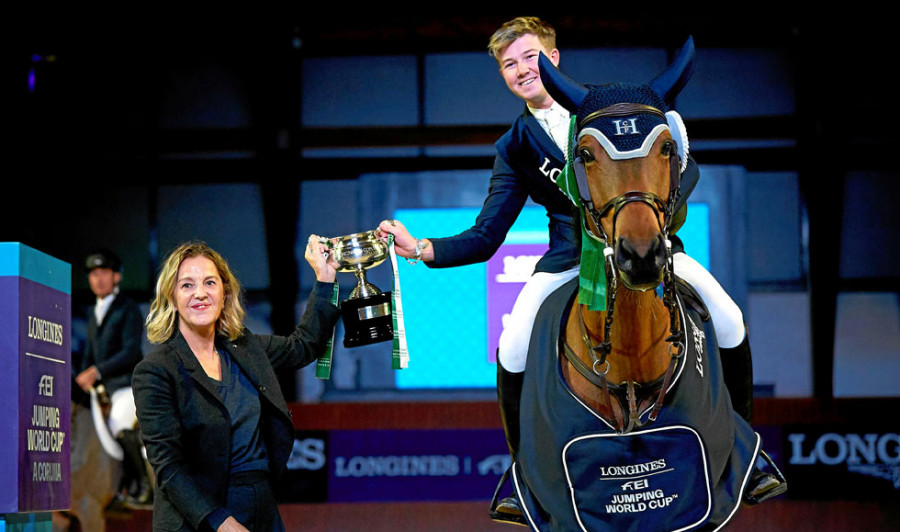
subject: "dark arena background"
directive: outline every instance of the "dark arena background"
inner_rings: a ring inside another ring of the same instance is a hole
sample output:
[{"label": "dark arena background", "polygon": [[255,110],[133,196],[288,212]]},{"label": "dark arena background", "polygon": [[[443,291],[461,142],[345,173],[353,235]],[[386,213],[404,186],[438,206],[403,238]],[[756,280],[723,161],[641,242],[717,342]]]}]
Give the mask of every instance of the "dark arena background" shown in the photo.
[{"label": "dark arena background", "polygon": [[[247,291],[248,325],[256,333],[291,331],[314,279],[302,256],[308,234],[336,236],[372,229],[386,217],[403,220],[415,236],[449,236],[471,225],[486,194],[494,145],[523,107],[509,92],[485,46],[497,26],[518,15],[535,14],[557,27],[561,71],[582,82],[646,81],[659,71],[689,34],[697,46],[695,74],[677,100],[702,177],[691,199],[686,251],[707,266],[743,309],[754,355],[755,427],[790,482],[786,497],[739,511],[729,530],[806,531],[897,530],[900,487],[900,296],[895,230],[900,224],[897,142],[889,30],[875,15],[822,18],[776,13],[593,16],[578,8],[579,17],[559,10],[470,15],[379,15],[280,13],[206,17],[36,12],[7,20],[6,83],[4,208],[0,210],[0,242],[19,242],[72,264],[72,358],[83,348],[87,309],[93,301],[83,266],[86,254],[100,245],[116,250],[125,264],[121,289],[148,310],[159,263],[169,249],[188,239],[201,238],[227,257]],[[546,219],[540,207],[528,206],[493,263],[440,271],[399,263],[411,363],[408,369],[392,370],[390,342],[346,350],[338,327],[331,379],[316,379],[312,366],[281,382],[298,430],[281,511],[289,530],[504,530],[487,518],[488,501],[508,459],[496,401],[494,355],[504,297],[521,285],[500,282],[530,270],[528,259],[546,244]],[[106,517],[108,531],[150,531],[150,510]],[[386,291],[391,287],[390,266],[372,268],[368,279]],[[348,295],[355,278],[339,273],[342,299]]]}]

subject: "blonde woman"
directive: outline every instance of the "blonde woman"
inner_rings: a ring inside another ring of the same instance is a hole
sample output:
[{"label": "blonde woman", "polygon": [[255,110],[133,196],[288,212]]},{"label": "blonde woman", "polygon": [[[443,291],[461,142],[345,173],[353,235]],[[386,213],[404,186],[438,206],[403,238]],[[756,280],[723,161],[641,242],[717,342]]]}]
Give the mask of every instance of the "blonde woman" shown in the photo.
[{"label": "blonde woman", "polygon": [[153,529],[169,531],[207,530],[230,531],[284,531],[272,488],[273,482],[282,472],[293,445],[293,424],[275,374],[308,365],[324,351],[340,310],[330,302],[337,265],[313,234],[304,255],[318,278],[300,322],[290,336],[256,335],[245,329],[240,284],[221,255],[202,242],[187,242],[170,253],[162,266],[147,322],[148,338],[158,345],[134,370],[133,387],[142,437],[157,478],[158,492],[154,502]]}]

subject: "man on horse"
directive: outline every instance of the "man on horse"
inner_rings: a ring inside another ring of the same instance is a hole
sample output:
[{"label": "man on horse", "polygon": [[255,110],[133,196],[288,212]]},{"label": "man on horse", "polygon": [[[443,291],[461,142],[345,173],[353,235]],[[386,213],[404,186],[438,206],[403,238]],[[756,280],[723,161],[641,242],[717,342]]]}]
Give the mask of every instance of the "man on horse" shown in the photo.
[{"label": "man on horse", "polygon": [[121,447],[123,458],[123,474],[117,495],[118,500],[127,504],[142,506],[152,502],[152,488],[142,450],[142,444],[136,429],[137,421],[136,410],[131,385],[131,375],[137,363],[141,361],[142,317],[137,304],[129,298],[119,293],[119,284],[122,278],[121,261],[114,253],[105,248],[88,255],[86,262],[89,284],[96,297],[96,303],[89,312],[86,343],[79,373],[74,379],[78,387],[86,393],[101,393],[110,403],[108,430]]},{"label": "man on horse", "polygon": [[[560,60],[555,28],[536,17],[518,17],[503,24],[492,36],[488,46],[490,55],[497,60],[501,74],[510,91],[525,102],[525,108],[509,129],[495,144],[497,151],[488,195],[473,226],[460,234],[444,238],[414,238],[398,220],[384,221],[379,225],[379,235],[393,233],[396,253],[409,259],[424,261],[429,267],[450,267],[482,262],[490,258],[502,243],[529,197],[546,208],[549,220],[549,249],[537,264],[534,273],[519,295],[499,341],[497,385],[501,415],[510,452],[515,461],[520,438],[519,405],[529,343],[537,310],[550,293],[578,275],[581,256],[581,232],[578,211],[557,185],[555,177],[564,169],[570,156],[570,113],[553,99],[542,84],[538,67],[538,57],[542,52],[556,67]],[[698,263],[685,255],[676,238],[676,270],[694,285],[715,315],[717,334],[721,346],[735,350],[735,354],[722,356],[740,362],[732,367],[729,389],[735,404],[746,411],[752,403],[752,380],[749,351],[740,310],[709,273]],[[491,511],[492,518],[502,521],[524,522],[514,498],[507,498]],[[696,163],[688,158],[682,177],[682,189],[685,199],[699,177]],[[683,224],[686,208],[683,204],[673,218],[677,225]]]},{"label": "man on horse", "polygon": [[519,294],[499,340],[497,386],[502,418],[511,454],[515,456],[519,438],[519,400],[531,329],[537,309],[548,294],[578,274],[580,232],[577,215],[571,203],[555,184],[555,176],[565,167],[570,118],[569,112],[554,102],[541,83],[536,60],[542,51],[557,65],[559,58],[555,29],[549,24],[535,17],[519,17],[504,24],[493,35],[488,46],[490,55],[498,62],[500,73],[510,91],[525,102],[525,108],[509,129],[495,144],[496,154],[488,195],[473,226],[460,234],[444,238],[413,238],[399,221],[385,221],[380,224],[378,232],[395,234],[395,250],[400,256],[423,261],[430,267],[451,267],[486,261],[498,250],[529,197],[546,208],[549,220],[549,249],[536,265],[535,271]]}]

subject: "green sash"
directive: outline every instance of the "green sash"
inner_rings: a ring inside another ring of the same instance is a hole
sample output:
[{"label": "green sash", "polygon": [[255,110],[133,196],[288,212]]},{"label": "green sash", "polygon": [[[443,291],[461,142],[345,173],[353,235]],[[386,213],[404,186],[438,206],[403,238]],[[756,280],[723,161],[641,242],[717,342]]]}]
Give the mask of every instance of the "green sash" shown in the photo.
[{"label": "green sash", "polygon": [[574,136],[576,116],[572,114],[569,130],[569,146],[566,165],[562,173],[557,180],[557,184],[578,209],[580,228],[582,235],[582,241],[579,280],[578,302],[587,306],[589,310],[602,311],[606,310],[606,280],[603,251],[605,247],[604,243],[586,231],[585,211],[581,206],[580,196],[573,168],[574,152]]}]

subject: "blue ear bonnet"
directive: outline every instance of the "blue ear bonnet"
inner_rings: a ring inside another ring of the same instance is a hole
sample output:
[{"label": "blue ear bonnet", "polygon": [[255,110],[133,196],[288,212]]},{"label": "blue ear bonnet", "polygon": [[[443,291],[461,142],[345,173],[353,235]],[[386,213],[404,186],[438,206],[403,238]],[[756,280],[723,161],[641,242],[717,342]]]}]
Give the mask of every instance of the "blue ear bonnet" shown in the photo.
[{"label": "blue ear bonnet", "polygon": [[[665,223],[668,230],[686,198],[681,192],[682,173],[690,177],[692,172],[685,173],[688,161],[688,144],[686,130],[678,113],[671,109],[672,103],[692,73],[694,51],[692,38],[688,38],[674,62],[647,84],[582,85],[559,72],[547,57],[541,53],[538,60],[541,81],[550,96],[574,116],[575,124],[569,150],[575,150],[581,136],[589,135],[596,139],[612,160],[632,159],[646,157],[659,135],[668,129],[677,146],[680,157],[669,157],[669,197],[665,202]],[[578,301],[592,310],[607,310],[607,301],[605,265],[612,263],[613,250],[599,220],[602,213],[631,201],[643,201],[659,211],[660,198],[652,194],[633,191],[625,193],[601,206],[599,212],[594,206],[584,162],[578,153],[570,153],[564,170],[557,180],[557,185],[579,210],[582,239]],[[601,236],[597,236],[588,227],[588,216],[593,217]]]},{"label": "blue ear bonnet", "polygon": [[[584,129],[589,128],[599,131],[615,148],[614,152],[623,153],[638,153],[651,137],[650,145],[658,134],[658,125],[668,125],[664,113],[668,111],[668,105],[646,84],[615,83],[607,85],[588,85],[588,94],[577,110],[576,136],[580,137]],[[623,113],[620,117],[614,114],[592,119],[593,113],[621,103],[628,103],[646,105],[662,112],[636,112]]]},{"label": "blue ear bonnet", "polygon": [[669,108],[665,101],[647,84],[623,83],[611,83],[603,85],[587,85],[588,92],[585,98],[578,107],[576,115],[582,119],[599,110],[618,103],[632,103],[648,105],[664,112],[668,112]]},{"label": "blue ear bonnet", "polygon": [[688,159],[688,138],[681,118],[675,110],[670,110],[671,104],[693,73],[694,46],[692,38],[688,38],[674,62],[655,78],[647,84],[623,83],[614,83],[606,85],[583,85],[565,76],[542,54],[539,58],[539,66],[542,83],[553,99],[576,116],[576,141],[585,135],[591,135],[602,145],[612,159],[619,160],[646,156],[653,143],[662,131],[669,129],[677,145],[682,164],[681,172],[685,169]]}]

